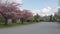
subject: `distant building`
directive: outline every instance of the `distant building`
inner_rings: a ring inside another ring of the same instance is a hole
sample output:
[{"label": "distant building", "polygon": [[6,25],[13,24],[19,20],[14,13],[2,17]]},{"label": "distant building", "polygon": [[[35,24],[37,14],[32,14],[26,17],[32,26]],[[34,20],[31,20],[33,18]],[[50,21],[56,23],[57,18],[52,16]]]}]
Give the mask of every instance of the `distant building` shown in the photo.
[{"label": "distant building", "polygon": [[44,19],[44,21],[50,21],[50,16],[45,16]]},{"label": "distant building", "polygon": [[55,13],[55,18],[57,21],[60,21],[60,19],[57,17],[56,16],[60,16],[60,0],[59,0],[58,5],[58,9],[57,7],[58,11],[59,12]]}]

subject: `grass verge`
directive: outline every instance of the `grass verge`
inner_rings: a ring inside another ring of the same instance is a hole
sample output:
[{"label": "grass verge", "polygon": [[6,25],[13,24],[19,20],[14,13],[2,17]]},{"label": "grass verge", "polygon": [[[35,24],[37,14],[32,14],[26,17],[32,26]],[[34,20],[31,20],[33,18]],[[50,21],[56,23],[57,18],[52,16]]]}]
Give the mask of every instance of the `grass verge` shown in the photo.
[{"label": "grass verge", "polygon": [[5,28],[10,27],[19,26],[24,25],[33,24],[35,24],[30,22],[28,23],[29,22],[24,22],[24,24],[18,23],[13,23],[6,25],[0,24],[0,28]]}]

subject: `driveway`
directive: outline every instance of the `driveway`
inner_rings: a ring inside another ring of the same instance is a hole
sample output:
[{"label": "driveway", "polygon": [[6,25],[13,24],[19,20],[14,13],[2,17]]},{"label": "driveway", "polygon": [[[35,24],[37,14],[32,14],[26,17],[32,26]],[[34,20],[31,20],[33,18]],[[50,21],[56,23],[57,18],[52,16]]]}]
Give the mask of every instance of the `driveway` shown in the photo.
[{"label": "driveway", "polygon": [[59,25],[53,22],[42,22],[40,23],[39,23],[27,25],[20,26],[7,28],[1,29],[0,30],[0,34],[60,34],[60,28],[57,26]]}]

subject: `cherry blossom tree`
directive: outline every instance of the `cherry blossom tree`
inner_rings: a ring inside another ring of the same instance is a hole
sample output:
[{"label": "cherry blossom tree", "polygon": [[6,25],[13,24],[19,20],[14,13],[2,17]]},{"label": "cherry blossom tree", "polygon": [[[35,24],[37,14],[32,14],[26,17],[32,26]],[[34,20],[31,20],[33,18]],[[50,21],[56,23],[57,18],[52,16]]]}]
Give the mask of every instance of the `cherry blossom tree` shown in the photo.
[{"label": "cherry blossom tree", "polygon": [[1,14],[4,19],[5,17],[5,25],[7,25],[7,21],[8,19],[12,19],[16,18],[16,15],[18,11],[19,13],[18,9],[19,10],[18,6],[21,5],[16,3],[12,2],[14,3],[0,3],[0,14]]},{"label": "cherry blossom tree", "polygon": [[30,10],[25,10],[25,9],[21,12],[20,19],[22,23],[22,25],[24,21],[31,18],[33,15],[32,11],[31,13]]},{"label": "cherry blossom tree", "polygon": [[25,10],[21,11],[19,8],[21,4],[20,4],[13,2],[9,3],[8,0],[4,3],[0,3],[0,12],[1,16],[5,19],[5,25],[9,24],[8,23],[7,20],[10,19],[20,19],[23,25],[23,21],[32,17],[33,16],[32,12],[29,11],[31,10]]}]

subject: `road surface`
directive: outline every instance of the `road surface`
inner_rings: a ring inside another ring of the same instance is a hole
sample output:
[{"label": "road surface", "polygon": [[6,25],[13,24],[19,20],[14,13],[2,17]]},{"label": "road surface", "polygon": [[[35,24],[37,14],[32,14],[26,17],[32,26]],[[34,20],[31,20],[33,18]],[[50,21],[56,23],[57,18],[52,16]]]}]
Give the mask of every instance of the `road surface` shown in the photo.
[{"label": "road surface", "polygon": [[33,24],[27,25],[26,25],[15,27],[8,28],[0,29],[0,34],[60,34],[60,27],[59,29],[58,24],[50,22],[42,22],[40,23]]}]

